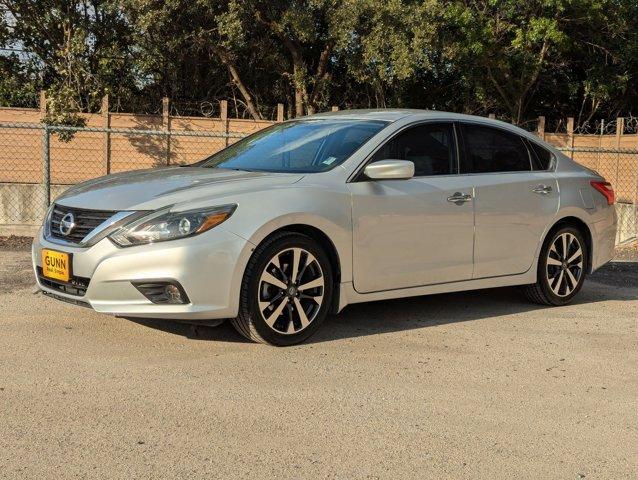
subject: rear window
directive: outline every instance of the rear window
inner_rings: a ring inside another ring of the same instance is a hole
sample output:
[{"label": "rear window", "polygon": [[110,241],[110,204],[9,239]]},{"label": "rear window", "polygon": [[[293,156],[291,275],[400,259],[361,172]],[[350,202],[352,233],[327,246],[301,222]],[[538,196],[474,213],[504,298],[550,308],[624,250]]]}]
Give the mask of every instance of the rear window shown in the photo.
[{"label": "rear window", "polygon": [[547,170],[551,167],[552,163],[553,156],[551,152],[545,148],[530,140],[529,143],[533,152],[532,158],[533,168],[535,170]]}]

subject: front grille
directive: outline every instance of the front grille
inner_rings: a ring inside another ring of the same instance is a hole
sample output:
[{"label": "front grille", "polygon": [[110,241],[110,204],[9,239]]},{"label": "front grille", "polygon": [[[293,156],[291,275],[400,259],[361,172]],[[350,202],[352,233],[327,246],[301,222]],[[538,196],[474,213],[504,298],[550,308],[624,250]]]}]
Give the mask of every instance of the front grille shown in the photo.
[{"label": "front grille", "polygon": [[41,267],[37,267],[37,273],[39,282],[44,286],[62,293],[81,297],[85,295],[91,279],[85,277],[73,276],[70,278],[69,282],[65,282],[49,278],[43,275],[43,271]]},{"label": "front grille", "polygon": [[[56,204],[53,208],[50,221],[50,234],[52,237],[64,240],[68,242],[77,243],[81,242],[92,230],[109,218],[113,216],[116,212],[110,211],[95,210],[71,208]],[[64,216],[71,212],[74,218],[75,226],[69,234],[65,235],[60,232],[60,223]]]}]

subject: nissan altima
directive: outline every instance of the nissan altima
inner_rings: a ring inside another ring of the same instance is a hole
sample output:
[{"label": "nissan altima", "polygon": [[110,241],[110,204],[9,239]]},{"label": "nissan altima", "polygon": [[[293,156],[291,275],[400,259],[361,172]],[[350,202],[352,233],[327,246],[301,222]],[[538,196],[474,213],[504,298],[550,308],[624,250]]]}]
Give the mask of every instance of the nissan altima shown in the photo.
[{"label": "nissan altima", "polygon": [[553,306],[568,304],[581,289],[586,276],[613,257],[616,228],[613,187],[597,173],[583,167],[532,134],[504,122],[458,114],[412,110],[369,110],[326,113],[280,123],[258,132],[193,165],[122,173],[103,177],[71,187],[51,205],[31,250],[38,287],[49,296],[118,316],[158,318],[216,324],[228,318],[239,333],[251,340],[280,346],[300,343],[315,333],[329,313],[339,313],[347,304],[438,293],[518,285],[532,302]]}]

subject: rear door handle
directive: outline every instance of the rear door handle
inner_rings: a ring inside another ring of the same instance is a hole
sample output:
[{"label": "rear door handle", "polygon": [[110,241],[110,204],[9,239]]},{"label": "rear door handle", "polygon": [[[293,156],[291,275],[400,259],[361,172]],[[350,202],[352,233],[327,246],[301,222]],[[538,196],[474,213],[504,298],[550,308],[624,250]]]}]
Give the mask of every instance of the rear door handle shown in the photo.
[{"label": "rear door handle", "polygon": [[463,204],[472,200],[472,195],[459,192],[455,192],[452,196],[447,197],[447,201],[459,205]]},{"label": "rear door handle", "polygon": [[552,190],[552,187],[547,185],[541,184],[538,185],[532,188],[533,192],[538,194],[545,195],[549,194]]}]

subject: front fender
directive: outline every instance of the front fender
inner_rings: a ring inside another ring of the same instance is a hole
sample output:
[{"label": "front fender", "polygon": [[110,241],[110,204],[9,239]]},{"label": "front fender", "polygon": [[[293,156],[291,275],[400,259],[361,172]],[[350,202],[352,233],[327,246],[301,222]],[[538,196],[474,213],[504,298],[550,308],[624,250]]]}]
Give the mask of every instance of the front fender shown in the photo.
[{"label": "front fender", "polygon": [[340,264],[342,282],[352,281],[352,217],[349,193],[345,189],[307,186],[296,188],[289,188],[252,195],[245,195],[238,199],[238,208],[232,219],[225,227],[233,233],[247,240],[248,254],[240,256],[242,264],[238,266],[239,286],[252,251],[265,239],[274,232],[295,225],[309,226],[319,230],[329,238],[336,249]]}]

